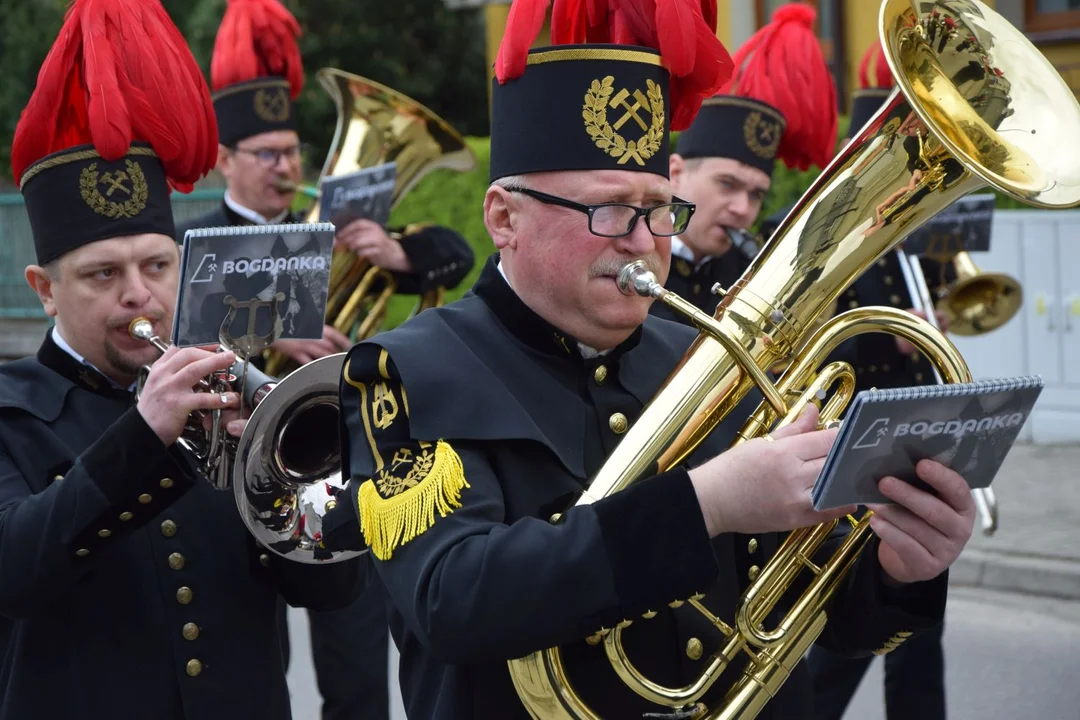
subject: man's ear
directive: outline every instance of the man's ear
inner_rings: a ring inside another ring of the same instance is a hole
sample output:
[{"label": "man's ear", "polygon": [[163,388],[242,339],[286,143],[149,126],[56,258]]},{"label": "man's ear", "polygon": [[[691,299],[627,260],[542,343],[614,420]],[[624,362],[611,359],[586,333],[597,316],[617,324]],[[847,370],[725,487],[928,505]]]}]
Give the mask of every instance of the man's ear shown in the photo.
[{"label": "man's ear", "polygon": [[679,190],[681,180],[686,170],[685,161],[682,156],[676,153],[672,153],[669,158],[669,170],[670,180],[673,190],[677,194]]},{"label": "man's ear", "polygon": [[229,150],[225,145],[219,144],[217,160],[215,168],[227,179],[231,173],[231,154]]},{"label": "man's ear", "polygon": [[57,314],[53,295],[53,282],[48,271],[37,265],[30,265],[25,270],[25,278],[29,286],[38,296],[47,315],[54,318]]},{"label": "man's ear", "polygon": [[499,185],[492,185],[487,190],[484,203],[484,220],[486,228],[496,248],[500,250],[507,248],[516,249],[517,241],[515,227],[516,204],[509,191]]}]

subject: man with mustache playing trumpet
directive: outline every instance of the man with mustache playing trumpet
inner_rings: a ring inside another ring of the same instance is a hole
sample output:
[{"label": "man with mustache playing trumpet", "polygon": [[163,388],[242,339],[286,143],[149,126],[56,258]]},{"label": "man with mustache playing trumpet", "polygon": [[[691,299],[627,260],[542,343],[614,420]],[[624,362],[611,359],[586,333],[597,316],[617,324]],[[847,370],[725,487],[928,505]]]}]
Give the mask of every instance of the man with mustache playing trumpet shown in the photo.
[{"label": "man with mustache playing trumpet", "polygon": [[[675,195],[669,178],[668,131],[689,125],[702,100],[723,86],[732,65],[707,20],[696,2],[682,3],[697,38],[693,63],[678,55],[685,25],[651,27],[652,13],[624,13],[627,3],[585,24],[568,3],[555,2],[551,24],[552,47],[529,50],[544,16],[533,3],[514,3],[495,68],[490,181],[484,207],[486,226],[497,248],[469,296],[357,345],[345,359],[341,388],[345,470],[364,539],[389,600],[391,629],[401,654],[401,686],[409,717],[444,719],[562,717],[566,693],[535,696],[522,689],[557,680],[531,663],[512,677],[506,662],[558,647],[569,683],[597,718],[691,717],[652,702],[628,688],[608,661],[607,635],[632,620],[621,636],[631,660],[644,675],[671,688],[695,680],[721,643],[715,627],[687,599],[730,621],[740,595],[777,549],[782,533],[854,512],[852,507],[816,512],[809,495],[837,433],[816,429],[818,414],[812,408],[793,424],[724,452],[758,398],[751,395],[706,437],[686,462],[588,504],[575,503],[697,337],[692,328],[648,315],[652,299],[624,293],[617,277],[626,264],[642,261],[662,284],[667,276],[672,241],[692,223],[693,206]],[[937,463],[923,462],[918,471],[940,498],[889,477],[880,486],[896,504],[875,509],[872,538],[834,595],[819,642],[848,655],[865,654],[933,625],[943,614],[949,567],[971,536],[975,510],[964,478]],[[799,664],[759,718],[805,718],[810,702],[807,673]],[[700,699],[712,709],[742,670],[734,665]],[[672,56],[651,49],[656,36]]]},{"label": "man with mustache playing trumpet", "polygon": [[[36,355],[0,366],[0,719],[260,717],[288,720],[291,711],[276,617],[279,595],[296,605],[327,610],[345,606],[357,596],[364,566],[357,560],[317,568],[280,559],[254,541],[238,514],[232,492],[219,492],[196,470],[197,462],[176,443],[193,411],[233,410],[227,432],[241,434],[237,393],[195,392],[198,381],[233,364],[233,353],[194,348],[160,350],[128,333],[133,319],[147,317],[157,335],[168,337],[177,293],[179,261],[170,204],[170,185],[184,193],[213,167],[217,130],[207,86],[183,38],[158,1],[75,0],[15,132],[12,169],[26,201],[38,261],[25,274],[54,323]],[[138,398],[137,375],[144,365],[152,365]]]}]

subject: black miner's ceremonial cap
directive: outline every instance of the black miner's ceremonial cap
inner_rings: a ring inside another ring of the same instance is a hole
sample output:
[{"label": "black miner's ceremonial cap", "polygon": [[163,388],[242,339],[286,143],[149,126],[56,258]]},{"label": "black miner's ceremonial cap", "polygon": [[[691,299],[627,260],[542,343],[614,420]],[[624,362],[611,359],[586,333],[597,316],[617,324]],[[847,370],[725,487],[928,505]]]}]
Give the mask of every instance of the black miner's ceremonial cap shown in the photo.
[{"label": "black miner's ceremonial cap", "polygon": [[490,180],[527,173],[568,170],[625,170],[647,172],[669,177],[670,78],[657,51],[645,47],[583,44],[549,47],[529,51],[524,74],[504,83],[493,80]]}]

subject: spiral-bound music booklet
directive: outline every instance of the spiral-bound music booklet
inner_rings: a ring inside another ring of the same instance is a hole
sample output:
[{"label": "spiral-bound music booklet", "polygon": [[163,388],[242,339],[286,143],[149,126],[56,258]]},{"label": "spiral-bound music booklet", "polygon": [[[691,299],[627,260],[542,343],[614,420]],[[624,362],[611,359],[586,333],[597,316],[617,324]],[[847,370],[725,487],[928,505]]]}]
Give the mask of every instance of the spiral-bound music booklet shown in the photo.
[{"label": "spiral-bound music booklet", "polygon": [[179,287],[171,341],[178,346],[221,345],[244,357],[252,357],[277,339],[320,339],[323,334],[335,227],[328,223],[314,223],[205,228],[190,230],[185,235],[181,257]]},{"label": "spiral-bound music booklet", "polygon": [[881,478],[892,475],[929,492],[935,492],[915,474],[915,465],[924,458],[934,459],[961,474],[972,489],[989,487],[1017,438],[1044,386],[1039,376],[1024,376],[1007,379],[862,391],[854,399],[812,492],[815,509],[822,510],[852,504],[891,503],[877,488]]},{"label": "spiral-bound music booklet", "polygon": [[389,162],[344,175],[328,177],[323,180],[320,201],[320,221],[333,223],[337,228],[342,228],[354,219],[363,218],[370,220],[384,227],[388,224],[396,181],[396,162]]}]

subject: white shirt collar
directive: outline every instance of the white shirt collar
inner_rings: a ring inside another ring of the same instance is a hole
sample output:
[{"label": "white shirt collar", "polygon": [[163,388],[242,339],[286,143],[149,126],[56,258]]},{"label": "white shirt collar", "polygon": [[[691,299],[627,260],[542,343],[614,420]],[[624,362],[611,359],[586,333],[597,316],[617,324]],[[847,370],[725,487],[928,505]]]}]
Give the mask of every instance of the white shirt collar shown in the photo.
[{"label": "white shirt collar", "polygon": [[[107,375],[98,368],[88,361],[71,346],[62,336],[55,325],[52,329],[52,338],[54,343],[62,350],[71,356],[80,364],[92,368],[116,387],[121,387]],[[134,382],[126,389],[129,391],[134,391],[138,382]]]},{"label": "white shirt collar", "polygon": [[[578,342],[577,344],[582,357],[586,359],[590,359],[608,354],[610,350],[599,351],[595,349]],[[500,259],[497,263],[497,268],[503,278],[511,288],[513,287],[508,278],[503,267]]]},{"label": "white shirt collar", "polygon": [[277,224],[283,222],[289,214],[287,208],[274,218],[268,219],[259,213],[241,205],[234,200],[226,189],[224,196],[224,202],[232,211],[256,224],[264,225],[269,224]]}]

